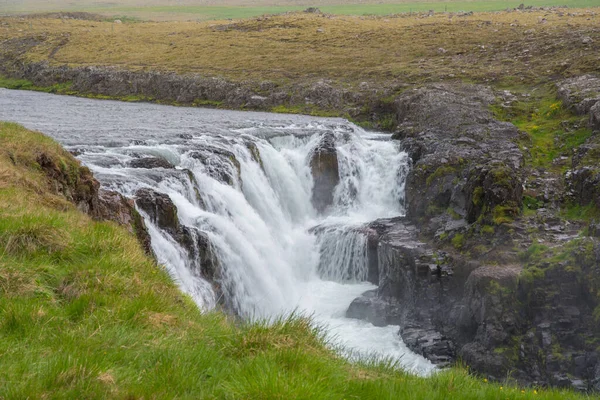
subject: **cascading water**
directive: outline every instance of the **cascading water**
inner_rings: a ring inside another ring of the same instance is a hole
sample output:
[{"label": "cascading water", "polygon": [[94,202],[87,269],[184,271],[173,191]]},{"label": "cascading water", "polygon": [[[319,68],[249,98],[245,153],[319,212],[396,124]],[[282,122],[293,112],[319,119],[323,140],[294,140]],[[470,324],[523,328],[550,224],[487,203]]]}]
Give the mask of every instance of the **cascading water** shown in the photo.
[{"label": "cascading water", "polygon": [[[16,121],[49,134],[80,154],[79,158],[90,167],[104,186],[132,198],[143,188],[167,195],[177,208],[179,221],[195,244],[186,247],[170,232],[161,228],[145,215],[155,254],[184,292],[189,293],[203,310],[222,303],[245,318],[268,318],[297,311],[311,315],[355,355],[373,353],[399,360],[406,369],[427,374],[433,367],[428,361],[408,351],[398,336],[398,326],[376,327],[367,322],[345,318],[346,309],[353,299],[375,286],[366,282],[368,271],[366,224],[375,219],[403,214],[404,179],[408,170],[408,156],[384,135],[369,133],[341,119],[314,121],[306,117],[184,109],[146,104],[129,104],[54,97],[49,95],[0,90],[0,119]],[[311,201],[314,183],[310,163],[314,150],[324,134],[333,135],[340,179],[333,193],[333,202],[323,214],[316,211]],[[199,237],[206,237],[218,265],[218,291],[214,290],[202,272],[204,267],[197,256]],[[177,168],[130,168],[130,161],[151,156],[167,160]],[[29,112],[32,99],[41,105],[36,113]]]}]

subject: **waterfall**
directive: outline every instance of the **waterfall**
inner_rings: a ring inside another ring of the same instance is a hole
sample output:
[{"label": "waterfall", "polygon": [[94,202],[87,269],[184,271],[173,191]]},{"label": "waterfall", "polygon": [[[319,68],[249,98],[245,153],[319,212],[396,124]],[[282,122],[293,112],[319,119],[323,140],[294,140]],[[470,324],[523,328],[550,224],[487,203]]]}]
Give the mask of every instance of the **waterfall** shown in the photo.
[{"label": "waterfall", "polygon": [[[367,224],[375,219],[404,215],[404,183],[409,167],[408,157],[388,135],[367,132],[341,119],[315,121],[307,117],[276,117],[271,115],[183,109],[163,106],[90,101],[85,99],[63,98],[55,104],[52,96],[29,93],[5,103],[5,111],[27,126],[44,131],[79,153],[81,161],[91,168],[104,187],[134,199],[143,188],[165,196],[177,209],[177,226],[166,228],[140,208],[149,230],[153,252],[182,290],[189,294],[203,311],[221,305],[246,319],[271,318],[296,311],[313,316],[317,323],[327,327],[332,338],[356,354],[376,354],[397,359],[406,369],[426,374],[433,368],[429,362],[407,350],[398,335],[398,326],[376,327],[366,322],[344,318],[346,310],[353,299],[376,286],[368,283]],[[333,138],[339,181],[331,193],[332,203],[321,213],[312,205],[314,182],[311,160],[317,147],[326,134]],[[158,158],[172,164],[173,168],[133,168],[132,160]],[[41,96],[38,114],[28,115],[23,111],[31,108],[26,96]],[[165,118],[187,128],[165,127]],[[88,117],[85,121],[64,123],[79,115]]]}]

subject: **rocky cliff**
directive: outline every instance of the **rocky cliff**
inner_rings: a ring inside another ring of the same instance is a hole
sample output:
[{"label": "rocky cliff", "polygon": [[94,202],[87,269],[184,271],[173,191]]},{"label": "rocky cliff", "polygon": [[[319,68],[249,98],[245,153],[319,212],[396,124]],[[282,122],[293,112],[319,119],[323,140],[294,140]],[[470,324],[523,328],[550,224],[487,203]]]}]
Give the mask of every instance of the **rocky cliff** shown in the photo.
[{"label": "rocky cliff", "polygon": [[[596,204],[597,180],[594,166],[596,134],[572,150],[573,168],[563,175],[553,172],[553,179],[573,188],[570,196],[562,196],[562,205],[550,202],[536,211],[524,213],[524,188],[528,189],[536,172],[522,143],[528,136],[510,123],[498,121],[488,109],[503,98],[488,88],[474,85],[450,85],[436,84],[409,91],[396,98],[398,129],[393,137],[400,140],[412,157],[414,166],[407,180],[407,218],[375,221],[370,227],[376,234],[378,289],[355,300],[348,310],[347,316],[366,319],[378,325],[398,324],[401,328],[399,333],[410,348],[442,366],[460,359],[476,371],[496,380],[514,379],[524,384],[570,386],[583,391],[600,389],[600,354],[597,349],[600,329],[597,319],[600,302],[597,289],[600,260],[600,245],[592,222],[566,219],[563,211],[572,200],[582,205]],[[595,78],[587,77],[560,83],[558,92],[568,96],[559,88],[583,81],[588,92],[576,100],[573,90],[565,103],[582,113],[591,113],[590,128],[596,129],[589,93],[598,94],[589,87]]]}]

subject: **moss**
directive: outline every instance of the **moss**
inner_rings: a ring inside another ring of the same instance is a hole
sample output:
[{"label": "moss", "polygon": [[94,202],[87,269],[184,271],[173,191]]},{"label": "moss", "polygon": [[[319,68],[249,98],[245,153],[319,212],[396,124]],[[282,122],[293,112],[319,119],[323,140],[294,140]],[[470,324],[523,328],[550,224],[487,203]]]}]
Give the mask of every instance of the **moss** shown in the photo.
[{"label": "moss", "polygon": [[457,172],[457,169],[455,167],[447,165],[443,165],[443,166],[438,167],[433,173],[428,176],[426,180],[426,184],[428,187],[431,186],[434,181],[439,178],[447,175],[452,174]]},{"label": "moss", "polygon": [[537,280],[541,280],[545,278],[545,270],[538,267],[532,266],[534,267],[529,267],[524,269],[519,276],[519,279],[528,284],[533,284]]},{"label": "moss", "polygon": [[451,218],[455,220],[459,220],[462,219],[461,215],[456,212],[453,208],[449,207],[446,211]]},{"label": "moss", "polygon": [[519,257],[522,261],[527,262],[535,262],[539,261],[546,255],[549,250],[548,246],[541,244],[537,243],[533,243],[525,252],[519,253]]},{"label": "moss", "polygon": [[517,208],[512,206],[500,205],[496,205],[492,210],[492,219],[495,224],[499,225],[507,223],[511,223],[518,214],[519,213]]},{"label": "moss", "polygon": [[484,188],[481,186],[477,186],[473,191],[472,201],[475,206],[480,206],[483,204],[484,194]]},{"label": "moss", "polygon": [[486,234],[494,234],[495,230],[494,226],[488,225],[483,225],[481,228],[481,233]]},{"label": "moss", "polygon": [[465,246],[466,242],[466,238],[464,234],[457,233],[459,234],[455,234],[451,240],[451,242],[454,247],[455,248],[460,250],[461,249]]},{"label": "moss", "polygon": [[553,163],[560,156],[571,157],[574,148],[584,143],[591,135],[591,129],[587,128],[587,117],[577,115],[569,108],[563,106],[562,102],[558,100],[553,86],[548,85],[537,89],[529,100],[517,102],[508,107],[493,106],[492,111],[500,119],[512,122],[521,130],[527,133],[527,137],[520,141],[520,147],[528,149],[526,160],[531,166],[544,168],[558,172],[563,172],[570,163],[558,164]]}]

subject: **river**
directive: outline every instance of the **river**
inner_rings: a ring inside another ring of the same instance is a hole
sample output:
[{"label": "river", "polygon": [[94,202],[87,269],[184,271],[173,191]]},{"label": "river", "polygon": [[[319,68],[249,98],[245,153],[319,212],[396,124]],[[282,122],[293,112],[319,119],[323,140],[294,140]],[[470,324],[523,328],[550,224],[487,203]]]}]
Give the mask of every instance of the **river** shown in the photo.
[{"label": "river", "polygon": [[[397,360],[403,368],[425,376],[434,369],[431,363],[407,349],[398,334],[399,326],[376,327],[368,322],[346,318],[345,313],[353,299],[376,286],[367,282],[367,238],[359,229],[374,219],[403,215],[404,181],[409,168],[407,156],[387,134],[367,132],[343,119],[177,107],[153,104],[95,100],[33,92],[0,89],[0,120],[13,121],[53,137],[91,169],[103,186],[132,198],[140,188],[149,188],[168,195],[177,207],[179,220],[185,226],[207,235],[222,268],[220,286],[230,308],[245,319],[272,318],[294,312],[311,316],[326,329],[331,340],[351,357],[379,356]],[[154,252],[181,289],[193,298],[201,310],[211,309],[219,302],[211,285],[198,271],[197,262],[166,232],[146,218]],[[312,153],[324,134],[334,134],[340,180],[334,192],[333,204],[320,214],[310,200],[314,183],[309,163]],[[177,168],[130,168],[132,159],[159,156]]]}]

